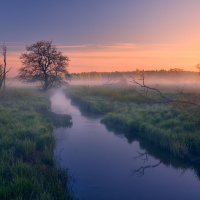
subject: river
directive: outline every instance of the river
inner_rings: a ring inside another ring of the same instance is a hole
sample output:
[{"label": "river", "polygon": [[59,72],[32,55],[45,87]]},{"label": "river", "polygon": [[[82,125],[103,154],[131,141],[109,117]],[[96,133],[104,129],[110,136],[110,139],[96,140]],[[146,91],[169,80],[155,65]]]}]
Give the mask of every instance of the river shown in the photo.
[{"label": "river", "polygon": [[55,156],[56,163],[63,169],[68,169],[70,176],[70,187],[77,197],[82,200],[180,200],[200,200],[200,181],[193,167],[185,165],[175,161],[169,161],[168,164],[152,154],[143,147],[139,141],[135,140],[130,142],[121,134],[117,134],[109,130],[101,123],[99,118],[85,116],[80,112],[79,108],[71,103],[70,99],[61,92],[57,92],[51,97],[52,111],[61,114],[71,114],[73,125],[71,128],[58,128],[53,131],[56,139]]}]

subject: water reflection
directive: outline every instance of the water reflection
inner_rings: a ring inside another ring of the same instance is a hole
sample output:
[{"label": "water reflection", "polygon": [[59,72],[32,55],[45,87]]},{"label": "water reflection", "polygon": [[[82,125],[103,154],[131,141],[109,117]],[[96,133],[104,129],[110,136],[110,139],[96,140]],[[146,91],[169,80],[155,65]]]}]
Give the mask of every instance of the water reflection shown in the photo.
[{"label": "water reflection", "polygon": [[[199,199],[200,195],[200,183],[194,174],[194,171],[199,174],[198,166],[176,159],[165,152],[157,149],[156,146],[140,139],[132,137],[131,134],[126,134],[108,129],[101,123],[99,118],[92,117],[80,112],[76,106],[72,105],[69,99],[62,94],[56,94],[52,101],[52,109],[55,112],[69,113],[72,117],[73,125],[71,128],[59,128],[55,130],[56,143],[55,156],[57,162],[62,168],[69,169],[71,174],[74,178],[72,184],[73,189],[76,195],[81,199],[93,199],[100,200],[113,199],[117,200],[125,199],[130,200],[134,199],[138,200],[155,199],[169,200],[178,199]],[[57,98],[60,102],[60,107]]]},{"label": "water reflection", "polygon": [[[131,144],[135,141],[139,141],[140,147],[140,148],[145,150],[145,153],[149,155],[149,156],[153,156],[155,159],[159,160],[157,164],[149,163],[145,166],[146,165],[140,165],[140,170],[136,169],[135,169],[138,173],[132,173],[134,174],[138,174],[143,169],[147,169],[152,168],[151,166],[154,166],[154,164],[156,168],[158,163],[162,163],[167,166],[170,166],[181,171],[181,175],[182,174],[188,169],[194,170],[199,179],[200,179],[200,163],[199,161],[193,162],[174,157],[164,150],[163,150],[159,148],[154,144],[150,142],[138,137],[139,134],[132,134],[132,133],[127,131],[127,132],[122,131],[115,127],[110,124],[104,124],[107,130],[111,132],[112,132],[119,137],[123,138],[124,136],[127,140],[127,142]],[[92,114],[88,112],[85,108],[75,101],[71,101],[72,105],[78,107],[82,115],[92,119],[101,117],[98,115]]]},{"label": "water reflection", "polygon": [[[106,124],[106,128],[110,131],[114,131],[112,132],[120,137],[125,137],[129,143],[131,143],[135,141],[139,141],[140,145],[140,148],[145,150],[145,154],[152,156],[157,159],[162,163],[167,166],[171,166],[176,169],[181,170],[181,174],[187,170],[188,169],[194,170],[194,171],[200,180],[200,163],[198,162],[193,162],[175,157],[171,155],[167,152],[161,149],[154,144],[143,139],[144,138],[139,138],[133,134],[126,132],[128,133],[125,133],[121,131],[115,129],[115,127],[107,126]],[[142,165],[141,167],[141,171],[144,168],[148,168],[148,164],[147,166]],[[157,164],[149,164],[153,166],[156,165],[157,167]],[[144,157],[142,158],[141,156],[141,159],[144,159]]]}]

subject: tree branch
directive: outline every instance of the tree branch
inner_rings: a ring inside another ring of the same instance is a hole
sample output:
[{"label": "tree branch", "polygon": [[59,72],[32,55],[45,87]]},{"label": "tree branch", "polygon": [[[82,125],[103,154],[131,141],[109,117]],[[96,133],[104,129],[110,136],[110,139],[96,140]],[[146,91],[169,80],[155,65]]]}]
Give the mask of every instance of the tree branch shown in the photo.
[{"label": "tree branch", "polygon": [[138,81],[133,77],[132,76],[130,82],[131,82],[145,89],[146,97],[149,91],[150,90],[155,92],[160,96],[163,101],[163,103],[175,103],[186,104],[194,106],[198,106],[199,107],[200,105],[194,102],[182,100],[172,99],[163,94],[159,89],[152,87],[149,86],[145,84],[145,82],[144,69],[141,73],[140,71],[140,79],[137,79],[143,82],[141,83]]}]

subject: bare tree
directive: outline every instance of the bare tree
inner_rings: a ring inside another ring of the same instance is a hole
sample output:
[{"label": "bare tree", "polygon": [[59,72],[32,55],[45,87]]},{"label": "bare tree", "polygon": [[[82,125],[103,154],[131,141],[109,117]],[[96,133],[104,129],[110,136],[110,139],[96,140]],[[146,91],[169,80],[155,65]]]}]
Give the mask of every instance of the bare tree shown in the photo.
[{"label": "bare tree", "polygon": [[24,81],[27,82],[37,82],[39,81],[42,85],[42,89],[46,90],[52,87],[56,87],[60,86],[65,83],[66,83],[65,77],[68,72],[67,73],[67,68],[69,60],[68,57],[61,55],[63,54],[59,51],[57,49],[52,43],[52,41],[39,41],[27,47],[26,48],[27,52],[22,54],[20,58],[22,62],[22,66],[19,71],[19,79]]},{"label": "bare tree", "polygon": [[11,69],[7,70],[7,47],[5,43],[1,46],[3,59],[3,64],[0,65],[0,90],[2,87],[5,91],[6,85],[6,78],[7,74],[10,70]]},{"label": "bare tree", "polygon": [[200,64],[197,64],[196,67],[198,70],[200,75]]},{"label": "bare tree", "polygon": [[2,88],[3,82],[3,76],[4,78],[3,73],[3,65],[0,65],[0,90]]},{"label": "bare tree", "polygon": [[2,47],[3,63],[4,61],[3,70],[3,88],[5,91],[6,83],[6,75],[7,71],[6,73],[7,63],[7,48],[5,44],[5,42]]}]

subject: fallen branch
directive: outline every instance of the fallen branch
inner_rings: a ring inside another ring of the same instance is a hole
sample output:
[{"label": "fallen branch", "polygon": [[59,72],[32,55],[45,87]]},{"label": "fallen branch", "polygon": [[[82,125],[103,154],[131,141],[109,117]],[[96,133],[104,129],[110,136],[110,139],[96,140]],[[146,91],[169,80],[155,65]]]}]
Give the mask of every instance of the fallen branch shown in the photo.
[{"label": "fallen branch", "polygon": [[[130,82],[131,82],[139,86],[144,89],[145,89],[145,91],[146,97],[149,91],[150,90],[156,92],[161,98],[162,100],[163,98],[163,103],[175,103],[186,104],[190,105],[197,106],[199,107],[200,105],[194,102],[182,100],[172,99],[163,94],[159,89],[152,87],[149,86],[145,84],[145,82],[144,69],[141,73],[140,71],[140,79],[138,79],[139,81],[138,81],[133,77],[132,76]],[[142,82],[139,82],[140,80]]]}]

